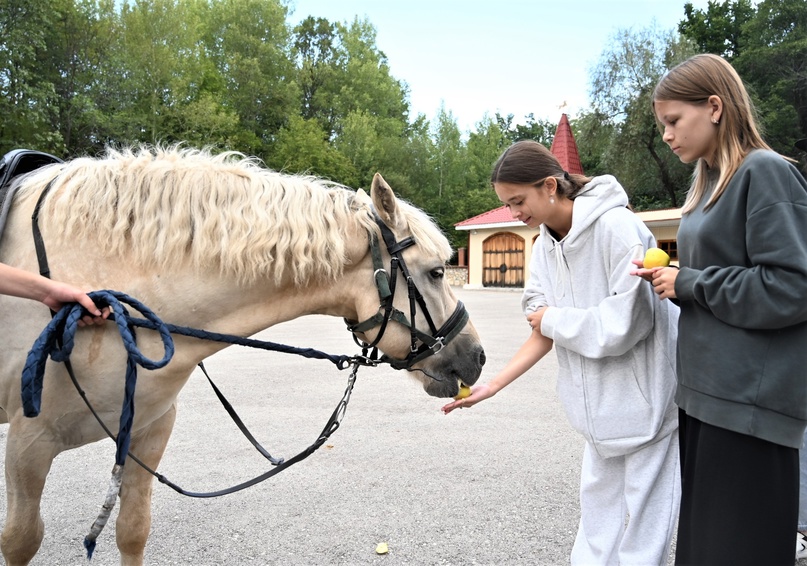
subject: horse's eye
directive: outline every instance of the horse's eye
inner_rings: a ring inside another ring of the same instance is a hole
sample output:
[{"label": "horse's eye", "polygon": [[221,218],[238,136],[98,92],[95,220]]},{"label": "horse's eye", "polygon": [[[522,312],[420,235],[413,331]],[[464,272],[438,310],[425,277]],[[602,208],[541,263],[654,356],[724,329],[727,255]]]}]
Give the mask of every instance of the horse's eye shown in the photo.
[{"label": "horse's eye", "polygon": [[431,271],[430,272],[430,276],[434,279],[439,279],[443,277],[444,275],[444,269],[442,268],[438,268]]}]

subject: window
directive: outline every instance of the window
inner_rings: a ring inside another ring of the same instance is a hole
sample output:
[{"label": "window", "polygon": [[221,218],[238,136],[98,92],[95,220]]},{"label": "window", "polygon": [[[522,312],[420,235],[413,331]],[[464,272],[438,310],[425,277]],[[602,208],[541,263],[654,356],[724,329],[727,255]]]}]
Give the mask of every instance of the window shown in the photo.
[{"label": "window", "polygon": [[657,242],[657,246],[664,251],[670,256],[671,261],[678,261],[677,246],[677,240],[661,240]]}]

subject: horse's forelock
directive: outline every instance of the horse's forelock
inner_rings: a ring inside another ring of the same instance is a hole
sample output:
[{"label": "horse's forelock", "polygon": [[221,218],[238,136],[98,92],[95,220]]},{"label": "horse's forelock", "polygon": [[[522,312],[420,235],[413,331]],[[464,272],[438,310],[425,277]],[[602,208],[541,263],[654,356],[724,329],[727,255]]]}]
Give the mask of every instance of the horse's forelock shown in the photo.
[{"label": "horse's forelock", "polygon": [[432,218],[427,215],[426,213],[407,202],[399,199],[398,202],[399,208],[403,213],[410,232],[415,239],[418,245],[426,255],[439,257],[442,261],[447,262],[450,258],[452,254],[452,249],[449,242]]}]

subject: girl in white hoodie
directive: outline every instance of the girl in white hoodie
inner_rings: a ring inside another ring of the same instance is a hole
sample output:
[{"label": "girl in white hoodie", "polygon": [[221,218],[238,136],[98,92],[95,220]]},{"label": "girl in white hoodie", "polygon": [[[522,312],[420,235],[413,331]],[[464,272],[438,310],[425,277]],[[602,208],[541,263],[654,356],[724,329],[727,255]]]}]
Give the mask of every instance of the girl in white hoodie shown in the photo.
[{"label": "girl in white hoodie", "polygon": [[628,196],[613,176],[588,177],[566,173],[554,155],[537,141],[519,141],[508,148],[495,164],[491,180],[499,199],[510,208],[513,217],[540,231],[530,264],[531,275],[521,303],[533,332],[507,365],[491,381],[474,386],[470,396],[442,407],[445,413],[473,405],[492,396],[528,370],[555,346],[559,363],[558,394],[572,425],[585,439],[580,491],[581,518],[571,557],[572,565],[666,565],[680,498],[677,425],[677,411],[673,401],[675,386],[675,347],[678,308],[669,301],[659,301],[649,287],[631,275],[633,260],[642,259],[646,249],[655,246],[653,235],[628,207]]}]

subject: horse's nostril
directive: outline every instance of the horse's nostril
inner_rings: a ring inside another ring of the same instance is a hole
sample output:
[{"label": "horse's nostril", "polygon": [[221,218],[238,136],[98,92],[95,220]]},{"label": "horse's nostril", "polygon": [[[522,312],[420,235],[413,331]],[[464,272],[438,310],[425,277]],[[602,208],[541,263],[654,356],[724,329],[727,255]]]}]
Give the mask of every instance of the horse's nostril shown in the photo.
[{"label": "horse's nostril", "polygon": [[479,364],[480,366],[484,366],[486,362],[486,356],[484,350],[481,350],[478,358]]}]

